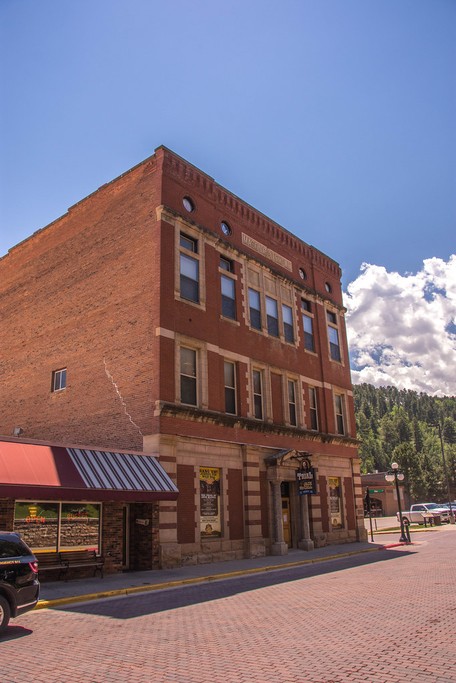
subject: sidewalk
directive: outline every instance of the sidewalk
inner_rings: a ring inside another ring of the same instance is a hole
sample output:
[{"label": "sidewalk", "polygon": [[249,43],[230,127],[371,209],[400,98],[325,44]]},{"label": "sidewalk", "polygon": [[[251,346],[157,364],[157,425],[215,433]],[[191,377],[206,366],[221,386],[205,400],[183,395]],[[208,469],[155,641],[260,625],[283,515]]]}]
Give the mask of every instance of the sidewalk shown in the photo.
[{"label": "sidewalk", "polygon": [[[65,581],[64,580],[41,583],[40,601],[35,609],[51,607],[108,597],[121,596],[136,593],[210,581],[220,579],[313,563],[317,563],[374,551],[388,547],[385,538],[378,542],[361,542],[327,546],[310,551],[292,550],[285,556],[268,556],[259,558],[228,561],[188,566],[172,569],[121,573],[107,575],[103,578],[96,577]],[[397,533],[391,539],[391,546],[400,545],[395,542]]]}]

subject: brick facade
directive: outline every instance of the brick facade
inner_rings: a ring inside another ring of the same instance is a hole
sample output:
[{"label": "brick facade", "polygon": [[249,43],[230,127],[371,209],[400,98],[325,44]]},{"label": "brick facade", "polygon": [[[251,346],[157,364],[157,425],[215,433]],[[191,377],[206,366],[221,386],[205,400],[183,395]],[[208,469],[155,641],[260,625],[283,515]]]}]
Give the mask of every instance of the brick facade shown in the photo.
[{"label": "brick facade", "polygon": [[[331,530],[325,491],[319,504],[319,490],[310,505],[312,533],[322,542],[357,540],[364,532],[362,521],[362,497],[339,265],[218,185],[213,179],[161,146],[154,155],[69,209],[66,214],[12,249],[0,262],[1,347],[5,351],[0,392],[0,434],[9,435],[19,425],[27,438],[98,445],[104,448],[144,450],[159,455],[163,466],[183,488],[177,506],[160,504],[156,538],[145,553],[163,566],[233,556],[270,552],[274,541],[271,483],[267,480],[265,457],[286,449],[309,453],[319,472],[320,487],[326,476],[350,477],[352,489],[345,479],[343,529]],[[221,538],[205,540],[199,536],[199,468],[203,466],[221,468]],[[236,414],[226,411],[225,362],[234,364]],[[234,316],[223,315],[222,276],[235,293]],[[186,268],[198,273],[197,284],[190,278],[185,286],[197,287],[197,301],[187,297],[181,277]],[[66,367],[66,389],[51,392],[52,372]],[[184,374],[182,348],[195,355],[195,376]],[[249,289],[260,297],[260,330],[253,321]],[[295,496],[296,461],[289,460],[286,475]],[[314,346],[309,350],[302,316],[311,319]],[[195,405],[183,400],[181,380],[196,393]],[[316,391],[318,429],[312,428],[311,388]],[[112,540],[112,566],[119,567],[119,549]],[[255,391],[254,371],[261,380],[261,396]],[[293,521],[297,539],[300,525],[296,506]],[[192,201],[192,212],[183,207],[184,197]],[[276,305],[277,320],[267,312]],[[119,530],[115,511],[112,529]],[[291,311],[291,329],[285,324]],[[139,554],[132,564],[140,567]]]}]

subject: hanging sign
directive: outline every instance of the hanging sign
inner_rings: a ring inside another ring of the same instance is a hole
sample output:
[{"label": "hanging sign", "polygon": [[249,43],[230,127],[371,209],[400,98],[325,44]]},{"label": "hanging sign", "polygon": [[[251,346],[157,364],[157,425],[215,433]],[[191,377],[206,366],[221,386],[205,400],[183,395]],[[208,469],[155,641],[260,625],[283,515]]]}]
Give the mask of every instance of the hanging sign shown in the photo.
[{"label": "hanging sign", "polygon": [[316,490],[315,471],[311,465],[309,460],[306,459],[302,461],[300,468],[296,472],[296,477],[298,488],[298,495],[309,495],[316,494]]}]

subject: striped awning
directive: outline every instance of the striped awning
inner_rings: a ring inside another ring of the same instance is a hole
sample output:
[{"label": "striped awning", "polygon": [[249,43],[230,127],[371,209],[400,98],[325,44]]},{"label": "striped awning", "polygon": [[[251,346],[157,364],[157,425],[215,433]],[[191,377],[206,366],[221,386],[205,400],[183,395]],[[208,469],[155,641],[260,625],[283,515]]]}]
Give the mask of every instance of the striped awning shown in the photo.
[{"label": "striped awning", "polygon": [[14,441],[0,441],[0,497],[25,498],[38,498],[51,500],[132,501],[142,502],[156,500],[176,500],[178,493],[177,487],[154,456],[145,454],[108,451],[96,449],[75,448]]}]

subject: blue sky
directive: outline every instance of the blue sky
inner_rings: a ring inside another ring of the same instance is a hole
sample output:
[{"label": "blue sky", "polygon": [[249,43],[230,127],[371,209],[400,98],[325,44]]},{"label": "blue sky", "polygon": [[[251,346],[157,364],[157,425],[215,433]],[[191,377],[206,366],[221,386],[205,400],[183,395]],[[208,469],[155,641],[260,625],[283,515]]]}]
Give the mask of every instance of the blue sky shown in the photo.
[{"label": "blue sky", "polygon": [[[427,293],[434,285],[435,268],[426,268],[425,262],[436,258],[446,272],[441,297],[450,302],[439,323],[456,361],[456,292],[452,291],[456,227],[456,2],[452,0],[192,0],[80,0],[74,3],[57,0],[1,0],[0,9],[1,92],[0,179],[0,254],[65,212],[68,207],[145,158],[163,143],[205,171],[227,188],[341,264],[350,317],[360,321],[359,300],[375,305],[370,297],[360,297],[360,285],[376,290],[371,277],[399,274],[406,290],[412,275],[427,274],[422,283]],[[393,383],[395,366],[387,376],[378,375],[379,343],[374,338],[361,350],[361,329],[352,329],[355,380]],[[441,380],[434,374],[424,389],[441,393]],[[454,380],[443,391],[456,393]],[[431,304],[422,293],[418,305]],[[360,351],[373,349],[369,358]]]}]

